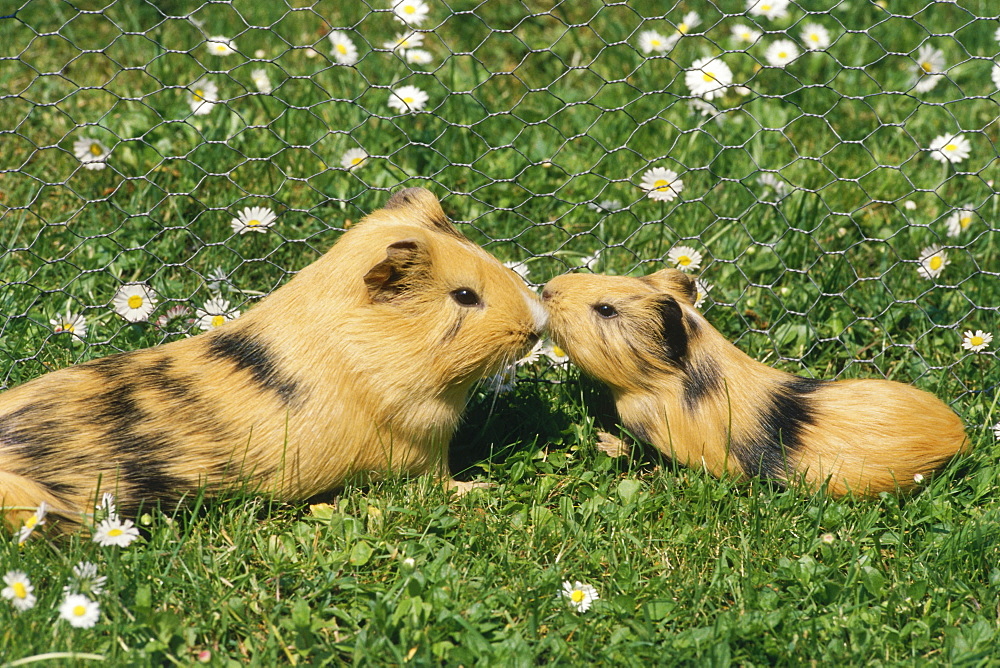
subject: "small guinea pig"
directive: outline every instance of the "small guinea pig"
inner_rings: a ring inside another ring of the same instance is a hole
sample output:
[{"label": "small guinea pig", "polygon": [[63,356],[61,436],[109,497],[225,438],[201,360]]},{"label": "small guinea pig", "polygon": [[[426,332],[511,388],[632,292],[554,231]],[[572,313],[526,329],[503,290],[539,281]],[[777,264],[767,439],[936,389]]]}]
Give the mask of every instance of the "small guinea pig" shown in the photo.
[{"label": "small guinea pig", "polygon": [[862,495],[913,488],[915,475],[926,476],[967,447],[963,423],[945,404],[931,394],[901,383],[882,380],[821,381],[792,375],[756,362],[727,341],[693,306],[697,293],[692,279],[672,268],[639,278],[581,274],[557,276],[543,288],[543,302],[549,313],[549,331],[554,340],[584,372],[610,386],[622,423],[634,434],[682,464],[703,467],[716,476],[726,471],[784,482],[802,480],[811,490],[824,486],[837,497],[850,493]]},{"label": "small guinea pig", "polygon": [[429,191],[414,187],[394,194],[385,206],[342,235],[332,249],[238,319],[198,336],[156,347],[115,355],[50,373],[0,395],[0,513],[13,528],[44,500],[50,511],[70,517],[92,511],[99,492],[114,492],[119,509],[133,514],[142,501],[175,501],[204,487],[210,495],[241,486],[285,500],[300,500],[334,489],[353,476],[377,477],[388,472],[430,473],[461,492],[473,485],[449,479],[447,450],[473,385],[529,351],[544,325],[545,311],[520,277],[458,232]]}]

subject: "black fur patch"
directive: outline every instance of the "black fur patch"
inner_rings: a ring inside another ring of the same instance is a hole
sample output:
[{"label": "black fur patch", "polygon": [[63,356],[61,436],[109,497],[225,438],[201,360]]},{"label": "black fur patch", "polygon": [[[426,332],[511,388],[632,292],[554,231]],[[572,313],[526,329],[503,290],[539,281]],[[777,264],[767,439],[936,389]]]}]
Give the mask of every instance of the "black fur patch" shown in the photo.
[{"label": "black fur patch", "polygon": [[723,389],[723,379],[721,371],[717,363],[710,358],[695,361],[686,365],[683,377],[684,402],[687,410],[695,410],[704,398]]},{"label": "black fur patch", "polygon": [[5,454],[13,454],[17,463],[11,466],[10,472],[36,482],[58,498],[63,498],[77,489],[74,485],[52,479],[55,473],[64,473],[65,467],[60,455],[65,449],[66,442],[72,439],[71,426],[64,421],[45,416],[52,413],[43,405],[30,405],[0,417],[0,449],[6,450]]},{"label": "black fur patch", "polygon": [[[405,189],[397,192],[391,196],[384,206],[385,209],[389,210],[413,206],[416,200],[422,197],[427,197],[434,198],[433,194],[423,188],[415,187]],[[443,214],[427,218],[429,222],[432,224],[436,230],[455,237],[464,241],[468,240],[461,234]]]},{"label": "black fur patch", "polygon": [[745,473],[767,479],[786,480],[792,473],[788,464],[789,457],[802,446],[801,438],[803,427],[814,423],[814,410],[811,401],[807,395],[817,390],[823,381],[797,377],[785,382],[771,393],[770,400],[760,410],[758,428],[755,434],[749,434],[739,441],[732,444],[732,452]]},{"label": "black fur patch", "polygon": [[673,297],[665,296],[659,302],[659,308],[662,327],[662,353],[665,359],[675,364],[681,364],[688,354],[688,335],[685,329],[682,309]]},{"label": "black fur patch", "polygon": [[208,348],[208,356],[220,360],[228,360],[234,364],[238,370],[248,371],[259,386],[264,389],[273,392],[286,404],[292,404],[298,397],[298,383],[280,372],[276,360],[266,346],[249,335],[241,332],[220,332],[211,338]]}]

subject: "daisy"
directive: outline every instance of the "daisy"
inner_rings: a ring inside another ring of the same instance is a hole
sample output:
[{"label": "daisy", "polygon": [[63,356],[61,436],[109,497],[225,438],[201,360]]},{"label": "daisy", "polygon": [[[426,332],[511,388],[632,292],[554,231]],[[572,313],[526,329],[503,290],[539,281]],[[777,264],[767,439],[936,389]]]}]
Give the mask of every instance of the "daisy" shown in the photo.
[{"label": "daisy", "polygon": [[71,594],[66,596],[59,608],[59,613],[61,617],[69,622],[71,626],[78,628],[92,628],[97,622],[100,615],[100,608],[98,603],[81,594]]},{"label": "daisy", "polygon": [[212,108],[218,101],[218,86],[213,82],[203,78],[193,84],[189,87],[190,97],[188,102],[192,112],[195,115],[205,115],[211,112]]},{"label": "daisy", "polygon": [[667,253],[667,260],[675,267],[683,272],[688,272],[696,270],[700,267],[703,257],[698,251],[688,246],[681,245],[673,248]]},{"label": "daisy", "polygon": [[33,608],[36,602],[36,598],[33,593],[33,586],[25,573],[21,571],[10,571],[4,575],[3,580],[7,586],[2,590],[0,590],[0,596],[9,600],[17,611],[21,612]]},{"label": "daisy", "polygon": [[77,314],[67,311],[65,317],[57,313],[55,319],[49,319],[55,333],[69,332],[75,340],[81,341],[86,337],[87,331],[86,319],[83,315]]},{"label": "daisy", "polygon": [[530,272],[528,265],[522,261],[509,261],[504,263],[505,266],[516,273],[527,282]]},{"label": "daisy", "polygon": [[105,517],[117,514],[114,495],[109,492],[103,492],[100,503],[97,509],[102,511]]},{"label": "daisy", "polygon": [[98,568],[96,564],[84,561],[75,565],[72,570],[73,576],[71,582],[64,587],[64,595],[67,596],[74,594],[84,594],[96,597],[103,593],[107,578],[104,576],[98,576]]},{"label": "daisy", "polygon": [[18,531],[18,545],[23,544],[39,525],[40,526],[45,523],[45,517],[47,513],[47,506],[46,502],[42,501],[32,516],[28,517]]},{"label": "daisy", "polygon": [[787,17],[788,11],[789,0],[746,0],[746,7],[747,13],[753,16],[763,16],[769,19],[781,19]]},{"label": "daisy", "polygon": [[110,546],[126,547],[139,536],[139,532],[130,519],[121,520],[117,515],[110,515],[98,524],[93,535],[93,541],[105,547]]},{"label": "daisy", "polygon": [[214,292],[219,292],[223,284],[232,285],[226,272],[221,266],[218,266],[210,271],[206,278],[207,280],[206,285],[208,289]]},{"label": "daisy", "polygon": [[597,250],[591,255],[585,256],[580,259],[580,263],[578,266],[589,270],[593,270],[599,260],[603,250]]},{"label": "daisy", "polygon": [[362,166],[369,156],[365,150],[360,148],[354,148],[346,151],[341,158],[341,164],[342,168],[352,171]]},{"label": "daisy", "polygon": [[426,20],[429,12],[429,6],[422,0],[401,0],[393,5],[393,12],[397,20],[409,26],[418,26]]},{"label": "daisy", "polygon": [[550,359],[555,364],[559,365],[568,363],[569,359],[568,354],[559,346],[553,342],[548,341],[542,346],[541,353]]},{"label": "daisy", "polygon": [[567,581],[563,583],[562,596],[570,607],[574,608],[578,612],[585,612],[590,608],[593,601],[598,599],[599,595],[597,591],[593,586],[577,581],[573,583]]},{"label": "daisy", "polygon": [[678,33],[683,35],[689,33],[691,29],[701,24],[701,17],[695,12],[690,12],[685,15],[680,23],[676,26]]},{"label": "daisy", "polygon": [[1000,41],[1000,28],[998,28],[994,35],[995,41],[996,39],[999,43]]},{"label": "daisy", "polygon": [[947,231],[948,236],[953,237],[959,236],[961,232],[968,228],[974,220],[975,211],[971,203],[957,209],[946,221]]},{"label": "daisy", "polygon": [[974,334],[972,331],[965,331],[962,343],[963,348],[972,352],[980,352],[986,349],[992,341],[993,337],[992,333],[976,330]]},{"label": "daisy", "polygon": [[250,231],[264,233],[276,222],[276,215],[270,208],[264,207],[247,207],[240,212],[239,216],[231,220],[231,226],[234,232],[244,234]]},{"label": "daisy", "polygon": [[757,183],[767,189],[773,190],[774,192],[779,198],[784,196],[788,191],[788,185],[772,173],[763,173],[757,179]]},{"label": "daisy", "polygon": [[911,84],[916,92],[927,92],[934,88],[943,78],[943,71],[946,66],[943,52],[929,45],[925,45],[919,49],[916,57],[917,65],[915,78]]},{"label": "daisy", "polygon": [[82,164],[85,169],[92,170],[101,170],[105,168],[107,159],[109,152],[106,146],[99,140],[92,138],[83,138],[74,141],[73,146],[74,155]]},{"label": "daisy", "polygon": [[[165,329],[173,325],[177,324],[176,321],[186,318],[190,314],[190,310],[187,306],[181,305],[176,305],[171,307],[154,322],[155,326],[161,329]],[[190,325],[194,321],[187,319],[186,324]]]},{"label": "daisy", "polygon": [[739,24],[731,27],[731,32],[734,38],[738,41],[749,44],[753,44],[757,42],[762,35],[762,32],[743,24]]},{"label": "daisy", "polygon": [[694,308],[701,308],[710,291],[715,287],[700,278],[695,279],[696,298],[694,304]]},{"label": "daisy", "polygon": [[411,31],[397,34],[394,40],[385,42],[382,46],[386,49],[397,52],[413,48],[421,47],[423,44],[424,35],[421,33]]},{"label": "daisy", "polygon": [[996,89],[1000,91],[1000,64],[994,63],[991,73],[992,80]]},{"label": "daisy", "polygon": [[329,33],[328,37],[332,45],[332,52],[335,59],[340,65],[354,65],[358,59],[358,49],[345,31],[334,30]]},{"label": "daisy", "polygon": [[676,41],[676,39],[668,39],[655,30],[644,31],[639,34],[639,47],[645,55],[654,52],[661,53],[667,51]]},{"label": "daisy", "polygon": [[913,477],[914,483],[918,485],[922,484],[924,480],[924,476],[920,473],[916,473]]},{"label": "daisy", "polygon": [[432,54],[424,49],[415,48],[405,50],[404,55],[405,59],[409,64],[422,65],[427,65],[431,63],[433,59]]},{"label": "daisy", "polygon": [[390,94],[388,104],[391,108],[403,114],[421,111],[426,105],[429,99],[427,94],[418,87],[410,85],[406,85],[399,88],[390,90]]},{"label": "daisy", "polygon": [[251,80],[259,92],[267,94],[272,93],[272,85],[267,73],[264,69],[256,69],[251,72]]},{"label": "daisy", "polygon": [[726,88],[733,83],[733,75],[729,66],[718,57],[709,56],[695,60],[685,74],[685,83],[693,95],[709,100],[724,95]]},{"label": "daisy", "polygon": [[800,38],[807,51],[825,50],[831,43],[829,31],[822,25],[814,23],[804,25]]},{"label": "daisy", "polygon": [[723,117],[723,111],[719,109],[709,102],[699,98],[686,101],[692,111],[705,117],[709,120],[715,120],[721,124]]},{"label": "daisy", "polygon": [[525,366],[537,362],[542,354],[543,341],[540,338],[534,345],[531,350],[516,362],[516,366]]},{"label": "daisy", "polygon": [[220,36],[216,36],[208,39],[206,43],[209,53],[222,57],[230,55],[236,52],[235,42],[225,37]]},{"label": "daisy", "polygon": [[941,135],[937,137],[930,143],[929,148],[931,152],[931,157],[942,163],[958,163],[969,157],[971,150],[971,143],[960,134],[952,135]]},{"label": "daisy", "polygon": [[593,202],[588,203],[587,207],[592,210],[602,213],[613,213],[622,210],[623,207],[621,201],[616,199],[607,199],[597,203]]},{"label": "daisy", "polygon": [[937,245],[932,245],[922,250],[919,259],[920,265],[917,269],[921,277],[930,280],[935,279],[940,276],[943,270],[950,262],[947,257],[947,253]]},{"label": "daisy", "polygon": [[793,61],[800,55],[797,46],[791,41],[786,39],[784,40],[777,40],[770,45],[765,52],[764,57],[770,65],[777,67],[783,67]]},{"label": "daisy", "polygon": [[230,320],[236,319],[241,315],[239,310],[230,310],[230,302],[224,298],[216,296],[206,301],[203,307],[196,310],[197,323],[200,329],[207,331],[211,330],[221,325]]},{"label": "daisy", "polygon": [[144,283],[130,283],[121,286],[112,301],[115,311],[131,323],[146,321],[158,301],[154,291]]},{"label": "daisy", "polygon": [[683,189],[683,181],[677,178],[678,174],[672,170],[664,168],[652,168],[643,175],[641,186],[651,199],[662,201],[671,201],[677,198],[679,194]]},{"label": "daisy", "polygon": [[517,380],[516,372],[517,368],[516,364],[511,364],[499,373],[488,378],[486,382],[490,390],[497,394],[506,394],[514,390],[516,386]]},{"label": "daisy", "polygon": [[[997,440],[1000,440],[1000,423],[998,423],[992,427],[993,431],[994,431],[994,435]],[[1000,33],[1000,31],[997,32]]]}]

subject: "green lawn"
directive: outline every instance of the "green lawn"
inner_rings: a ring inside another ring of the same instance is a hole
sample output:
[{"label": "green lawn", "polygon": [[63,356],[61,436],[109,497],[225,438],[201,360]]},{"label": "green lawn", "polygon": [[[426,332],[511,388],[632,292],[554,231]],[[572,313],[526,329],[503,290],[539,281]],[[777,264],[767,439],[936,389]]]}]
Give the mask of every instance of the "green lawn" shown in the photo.
[{"label": "green lawn", "polygon": [[[889,377],[934,391],[969,423],[972,451],[909,499],[842,500],[711,477],[640,452],[629,462],[595,450],[595,429],[615,427],[603,394],[572,368],[527,365],[512,393],[478,392],[454,447],[452,464],[497,486],[453,501],[426,480],[402,480],[345,490],[325,507],[285,506],[254,497],[149,511],[143,539],[124,549],[99,547],[88,539],[0,541],[0,572],[25,571],[39,600],[22,613],[0,599],[0,666],[53,651],[99,655],[112,664],[223,663],[522,665],[564,663],[741,665],[992,664],[1000,615],[1000,491],[997,341],[978,354],[961,348],[965,330],[999,333],[998,127],[996,8],[986,0],[947,2],[802,0],[784,18],[746,17],[742,0],[677,4],[665,16],[660,2],[433,2],[422,32],[431,63],[416,65],[382,47],[400,31],[387,2],[221,3],[33,0],[0,24],[0,387],[15,386],[53,368],[183,337],[195,310],[213,296],[210,274],[223,270],[222,296],[243,311],[329,247],[342,231],[404,184],[431,188],[465,233],[505,261],[526,261],[536,284],[579,266],[599,250],[595,272],[644,274],[661,267],[671,247],[688,245],[704,256],[697,274],[713,286],[703,310],[715,325],[749,354],[787,370],[817,377]],[[108,579],[97,626],[80,630],[57,618],[64,584],[78,561],[93,561]],[[734,76],[711,119],[692,109],[684,72],[698,58],[720,55]],[[128,324],[108,304],[124,282],[148,282],[161,299],[148,323]],[[797,40],[808,22],[826,27],[831,44],[783,66],[770,66],[764,52],[779,38]],[[652,166],[675,170],[684,187],[672,202],[653,201],[639,185]],[[691,9],[701,18],[668,52],[642,53],[639,33],[653,29],[668,37]],[[252,205],[272,208],[278,219],[266,234],[234,234],[229,221]],[[424,111],[403,115],[389,107],[390,89],[416,85],[429,96]],[[596,586],[601,596],[586,613],[575,612],[559,597],[564,581]],[[84,137],[99,140],[109,151],[105,170],[84,169],[72,145]],[[969,143],[967,158],[938,162],[929,147],[936,137],[960,133]],[[339,65],[326,34],[342,28],[359,50],[356,65]],[[917,272],[925,248],[941,244],[949,262],[933,280]],[[49,323],[69,310],[86,318],[87,335],[79,341]],[[944,72],[916,80],[918,50],[940,49]],[[205,115],[192,115],[191,91],[208,81],[220,98]],[[731,28],[754,23],[764,33],[754,45],[738,41]],[[341,156],[362,147],[370,157],[355,171],[341,168]],[[236,53],[212,55],[206,37],[234,38]],[[964,207],[970,224],[952,237],[947,222]],[[178,305],[191,311],[161,326],[154,322]],[[264,70],[273,90],[260,93],[253,71]],[[617,199],[612,212],[587,206]]]}]

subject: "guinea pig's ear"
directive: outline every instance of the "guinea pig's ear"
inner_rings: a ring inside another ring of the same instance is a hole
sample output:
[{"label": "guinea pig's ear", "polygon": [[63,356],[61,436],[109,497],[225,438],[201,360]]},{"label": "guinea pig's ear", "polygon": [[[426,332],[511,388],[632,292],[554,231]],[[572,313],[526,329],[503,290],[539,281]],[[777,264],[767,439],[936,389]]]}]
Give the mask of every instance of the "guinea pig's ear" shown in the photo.
[{"label": "guinea pig's ear", "polygon": [[403,215],[407,223],[418,225],[463,239],[466,239],[450,222],[444,212],[437,197],[427,189],[415,187],[402,190],[394,194],[385,205],[384,209],[397,212]]},{"label": "guinea pig's ear", "polygon": [[365,274],[364,279],[372,303],[388,302],[402,295],[422,276],[427,272],[430,262],[430,257],[423,241],[415,238],[408,238],[390,244],[386,250],[386,258],[375,265]]},{"label": "guinea pig's ear", "polygon": [[697,299],[697,288],[693,279],[677,269],[667,268],[641,278],[641,280],[657,290],[670,293],[681,298],[690,305],[694,304]]},{"label": "guinea pig's ear", "polygon": [[662,350],[665,357],[672,362],[679,363],[687,356],[688,348],[688,335],[684,322],[684,313],[677,300],[670,296],[665,295],[657,299],[657,305],[662,326]]}]

